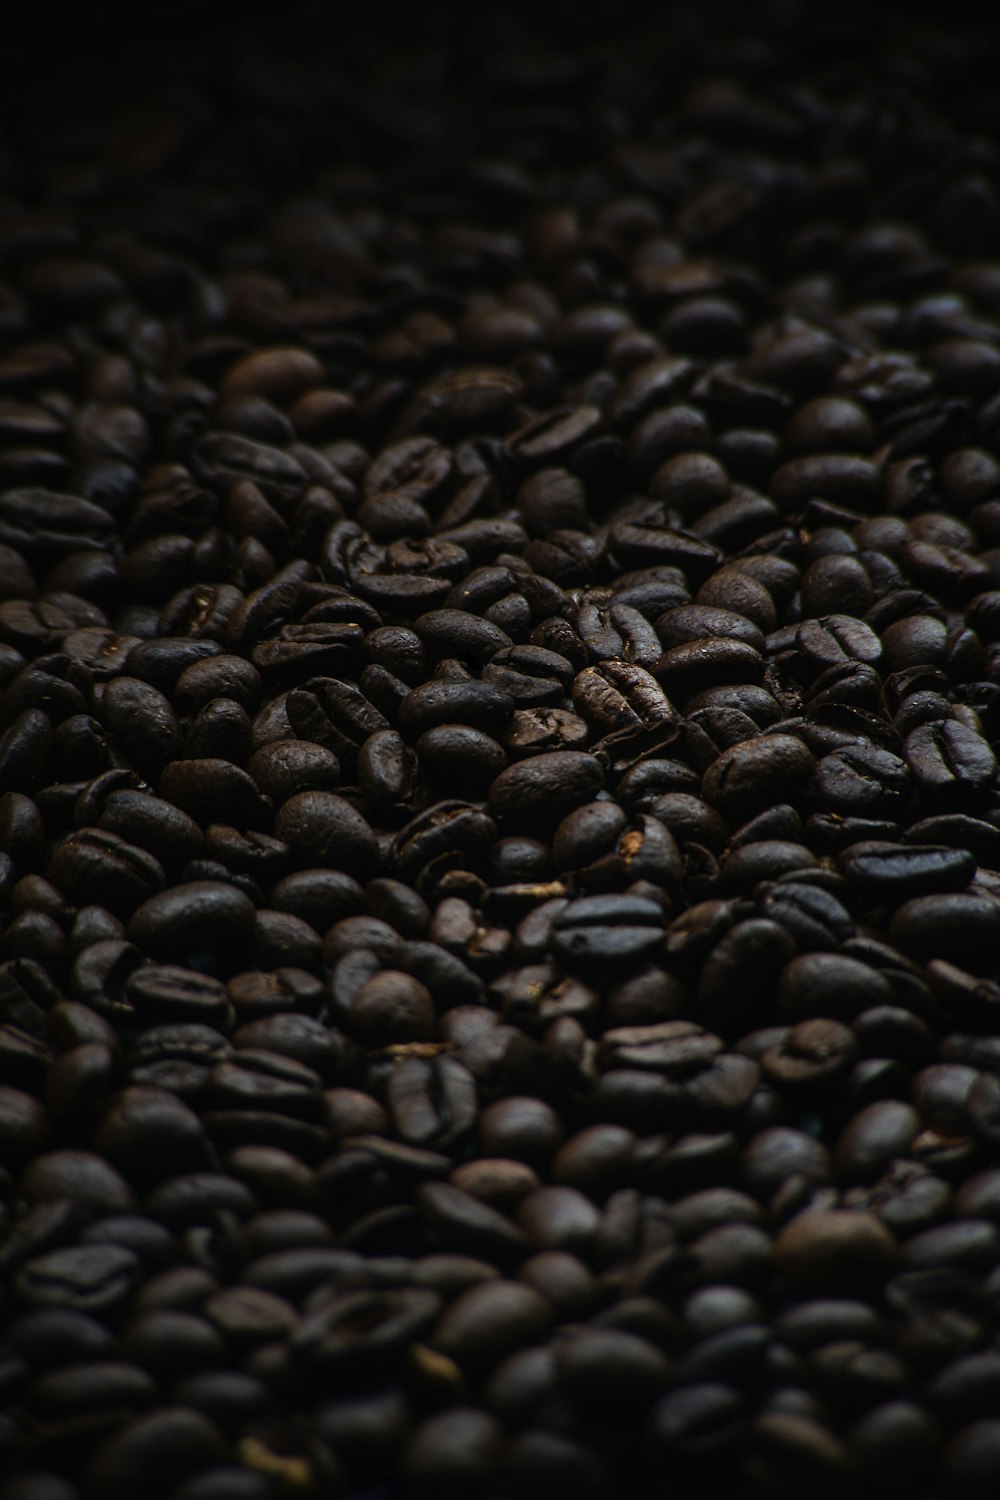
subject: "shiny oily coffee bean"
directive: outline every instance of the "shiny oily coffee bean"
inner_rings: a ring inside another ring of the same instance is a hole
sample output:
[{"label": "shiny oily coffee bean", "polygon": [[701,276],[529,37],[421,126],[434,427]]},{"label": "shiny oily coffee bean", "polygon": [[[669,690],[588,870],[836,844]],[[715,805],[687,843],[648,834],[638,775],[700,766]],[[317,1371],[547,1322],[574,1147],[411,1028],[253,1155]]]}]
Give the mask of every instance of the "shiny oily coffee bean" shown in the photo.
[{"label": "shiny oily coffee bean", "polygon": [[976,866],[974,856],[967,850],[942,847],[884,843],[877,841],[864,841],[848,846],[839,857],[838,864],[850,883],[855,886],[869,899],[880,901],[896,901],[918,896],[965,889],[975,873]]},{"label": "shiny oily coffee bean", "polygon": [[552,940],[553,951],[565,962],[576,968],[593,964],[605,966],[620,962],[638,962],[661,948],[663,937],[663,912],[655,902],[626,896],[594,896],[572,902],[556,916]]},{"label": "shiny oily coffee bean", "polygon": [[601,787],[603,778],[599,762],[592,756],[578,752],[556,751],[544,756],[532,756],[510,767],[499,775],[490,788],[489,806],[491,813],[507,822],[525,825],[538,820],[550,825],[577,805],[590,799]]}]

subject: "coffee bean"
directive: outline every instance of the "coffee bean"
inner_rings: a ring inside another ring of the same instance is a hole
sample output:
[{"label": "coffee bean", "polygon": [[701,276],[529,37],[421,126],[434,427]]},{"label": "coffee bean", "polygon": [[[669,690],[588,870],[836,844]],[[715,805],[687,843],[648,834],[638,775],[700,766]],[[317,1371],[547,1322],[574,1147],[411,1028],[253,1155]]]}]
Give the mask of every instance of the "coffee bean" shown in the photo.
[{"label": "coffee bean", "polygon": [[[394,1124],[401,1137],[412,1144],[443,1149],[454,1146],[470,1134],[476,1124],[476,1092],[473,1077],[457,1059],[444,1056],[439,1058],[406,1060],[395,1070],[387,1085],[387,1101]],[[358,998],[358,1005],[366,995],[367,986]]]},{"label": "coffee bean", "polygon": [[552,824],[575,806],[586,801],[601,787],[601,767],[594,757],[579,752],[557,751],[544,756],[532,756],[510,767],[495,779],[490,789],[490,811],[509,823],[542,820]]},{"label": "coffee bean", "polygon": [[838,1142],[836,1159],[840,1173],[848,1180],[874,1179],[894,1158],[905,1156],[920,1124],[920,1119],[915,1110],[904,1104],[886,1100],[869,1106],[856,1114]]},{"label": "coffee bean", "polygon": [[77,1246],[51,1252],[28,1260],[15,1276],[13,1289],[19,1302],[46,1308],[61,1308],[99,1314],[123,1304],[140,1277],[140,1261],[131,1251],[112,1245]]},{"label": "coffee bean", "polygon": [[910,792],[910,777],[906,763],[899,757],[874,745],[861,745],[836,750],[821,759],[816,766],[816,785],[822,799],[831,810],[842,815],[878,816],[891,817],[902,805]]},{"label": "coffee bean", "polygon": [[265,807],[258,789],[246,771],[223,757],[194,757],[174,760],[164,768],[159,781],[159,795],[177,806],[203,827],[212,822],[227,822],[239,827],[261,827],[266,817]]},{"label": "coffee bean", "polygon": [[969,851],[936,846],[900,845],[875,841],[863,841],[849,846],[840,855],[839,864],[850,882],[872,897],[892,900],[964,889],[975,872],[975,861]]},{"label": "coffee bean", "polygon": [[502,1446],[502,1428],[495,1418],[474,1408],[457,1407],[426,1419],[409,1440],[404,1456],[404,1473],[415,1494],[424,1495],[458,1492],[472,1496],[489,1494]]},{"label": "coffee bean", "polygon": [[994,926],[1000,908],[991,896],[972,891],[959,894],[946,894],[915,897],[899,907],[892,920],[890,934],[904,951],[924,959],[937,958],[960,962],[976,971],[987,964]]},{"label": "coffee bean", "polygon": [[192,1409],[180,1406],[164,1406],[149,1415],[140,1417],[123,1427],[100,1447],[91,1466],[92,1483],[110,1496],[126,1495],[151,1472],[156,1473],[158,1488],[224,1459],[225,1448],[220,1434],[212,1422]]},{"label": "coffee bean", "polygon": [[98,823],[100,828],[148,851],[168,870],[174,871],[189,860],[200,856],[204,848],[203,836],[196,822],[172,803],[139,790],[123,789],[110,791],[101,801]]},{"label": "coffee bean", "polygon": [[845,1210],[813,1210],[794,1219],[780,1234],[774,1244],[775,1267],[792,1284],[805,1290],[836,1286],[845,1274],[862,1281],[882,1275],[893,1266],[897,1254],[895,1238],[870,1214]]},{"label": "coffee bean", "polygon": [[809,953],[795,958],[786,966],[780,978],[777,1000],[781,1013],[792,1020],[832,1015],[842,1020],[850,1020],[869,1007],[891,1003],[892,991],[886,979],[875,970],[852,958],[837,954]]},{"label": "coffee bean", "polygon": [[211,880],[190,882],[146,900],[134,914],[128,929],[135,941],[153,957],[168,959],[182,955],[193,958],[207,956],[211,964],[235,960],[240,943],[245,943],[252,928],[254,917],[253,905],[246,895],[231,885]]},{"label": "coffee bean", "polygon": [[446,1311],[432,1333],[431,1344],[455,1360],[464,1368],[481,1370],[490,1368],[506,1355],[532,1342],[548,1328],[551,1314],[545,1301],[527,1286],[500,1280],[485,1283],[462,1294]]},{"label": "coffee bean", "polygon": [[375,873],[377,853],[373,834],[364,818],[342,798],[330,792],[305,791],[291,797],[281,806],[275,821],[275,831],[301,859],[335,856],[339,865],[346,873],[366,878]]},{"label": "coffee bean", "polygon": [[666,1457],[672,1456],[679,1459],[722,1457],[738,1443],[746,1420],[746,1402],[737,1390],[717,1382],[690,1383],[664,1397],[654,1410],[651,1421],[651,1434],[656,1450]]},{"label": "coffee bean", "polygon": [[418,980],[409,975],[390,970],[384,970],[364,984],[354,999],[351,1012],[352,1023],[359,1037],[369,1045],[387,1045],[430,1040],[434,1029],[434,1011],[430,993]]},{"label": "coffee bean", "polygon": [[424,733],[416,743],[416,751],[422,766],[432,781],[453,789],[488,787],[506,766],[507,756],[502,746],[490,736],[468,726],[443,724]]},{"label": "coffee bean", "polygon": [[748,739],[726,751],[708,766],[703,779],[702,794],[727,818],[747,818],[772,803],[778,795],[796,794],[805,786],[813,771],[813,758],[801,740],[789,735],[776,734]]},{"label": "coffee bean", "polygon": [[982,737],[958,721],[946,719],[940,723],[924,725],[912,731],[904,743],[904,752],[920,791],[932,805],[944,806],[974,803],[978,795],[991,783],[995,770],[995,758],[989,746]]},{"label": "coffee bean", "polygon": [[160,891],[165,881],[164,869],[153,856],[113,833],[85,829],[67,836],[55,851],[50,868],[56,883],[63,892],[71,897],[79,895],[127,918],[144,899]]},{"label": "coffee bean", "polygon": [[553,951],[570,966],[603,965],[641,960],[662,946],[662,912],[655,902],[626,896],[586,897],[570,904],[556,916],[552,941]]},{"label": "coffee bean", "polygon": [[20,1191],[28,1202],[43,1202],[69,1198],[102,1212],[129,1211],[134,1202],[131,1190],[125,1180],[106,1160],[92,1152],[69,1148],[38,1155],[20,1178]]},{"label": "coffee bean", "polygon": [[[858,73],[853,8],[812,25],[812,46],[721,9],[668,34],[657,14],[563,29],[554,48],[539,17],[422,38],[416,74],[405,24],[378,38],[359,20],[348,87],[317,73],[322,44],[277,61],[198,27],[202,73],[224,66],[232,109],[220,111],[197,78],[180,103],[155,86],[137,115],[95,53],[81,95],[79,48],[46,49],[43,85],[67,104],[55,129],[31,69],[7,87],[19,119],[5,162],[20,206],[0,230],[8,287],[0,297],[0,788],[0,1153],[4,1172],[2,1430],[20,1500],[150,1491],[166,1500],[261,1500],[268,1492],[582,1495],[645,1494],[662,1468],[684,1494],[943,1490],[985,1496],[992,1481],[997,1204],[989,1153],[1000,1137],[996,910],[1000,519],[996,240],[985,39],[954,26],[876,37],[867,71],[893,80],[888,112]],[[318,99],[332,91],[352,165],[330,167]],[[664,58],[686,82],[681,96],[651,85]],[[180,41],[151,37],[163,73]]]}]

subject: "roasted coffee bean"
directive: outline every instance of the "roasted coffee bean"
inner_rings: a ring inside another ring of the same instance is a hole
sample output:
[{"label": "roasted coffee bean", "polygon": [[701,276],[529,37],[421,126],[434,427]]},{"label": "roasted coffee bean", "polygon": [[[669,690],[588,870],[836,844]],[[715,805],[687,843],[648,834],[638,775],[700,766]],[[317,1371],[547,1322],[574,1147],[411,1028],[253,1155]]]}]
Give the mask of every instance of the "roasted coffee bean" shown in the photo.
[{"label": "roasted coffee bean", "polygon": [[910,792],[910,775],[906,762],[892,753],[873,744],[865,744],[835,750],[816,764],[816,784],[820,797],[830,810],[842,816],[892,817],[901,809]]},{"label": "roasted coffee bean", "polygon": [[457,1407],[427,1418],[410,1438],[403,1456],[403,1471],[415,1495],[430,1496],[459,1487],[468,1495],[486,1495],[492,1482],[502,1450],[503,1430],[496,1418],[475,1408]]},{"label": "roasted coffee bean", "polygon": [[97,825],[105,831],[147,850],[168,870],[172,871],[204,853],[204,839],[198,824],[179,808],[167,801],[140,790],[126,788],[111,790],[101,799]]},{"label": "roasted coffee bean", "polygon": [[570,903],[556,915],[552,937],[553,952],[570,966],[585,969],[591,965],[606,966],[643,960],[661,948],[663,939],[663,912],[656,902],[639,897],[609,895],[589,897]]},{"label": "roasted coffee bean", "polygon": [[[0,1313],[0,1437],[11,1499],[261,1500],[279,1494],[646,1495],[665,1472],[681,1494],[989,1493],[995,1476],[998,1080],[1000,416],[991,38],[979,27],[880,28],[857,66],[858,9],[752,24],[722,0],[671,28],[655,10],[550,29],[546,16],[465,17],[462,38],[355,20],[347,51],[316,28],[294,56],[198,27],[199,68],[180,90],[160,88],[192,27],[128,45],[148,97],[125,108],[109,49],[51,48],[4,84],[19,128],[6,145],[0,305],[0,1261],[10,1293]],[[226,110],[205,81],[226,77]]]},{"label": "roasted coffee bean", "polygon": [[297,871],[278,880],[268,895],[274,909],[288,912],[307,922],[318,932],[325,932],[342,918],[358,913],[363,905],[364,895],[363,889],[353,876],[340,871],[319,868]]},{"label": "roasted coffee bean", "polygon": [[516,709],[509,727],[502,736],[502,742],[512,758],[533,757],[539,751],[578,751],[590,740],[590,730],[585,720],[575,713],[561,708]]},{"label": "roasted coffee bean", "polygon": [[895,1238],[871,1214],[846,1210],[812,1210],[796,1218],[782,1231],[774,1246],[775,1268],[792,1284],[805,1290],[836,1286],[845,1273],[861,1283],[883,1274],[893,1266],[897,1252]]},{"label": "roasted coffee bean", "polygon": [[909,1105],[886,1100],[869,1106],[857,1114],[843,1133],[837,1146],[836,1159],[840,1174],[848,1181],[875,1179],[892,1160],[906,1155],[920,1124],[920,1117]]},{"label": "roasted coffee bean", "polygon": [[921,896],[907,901],[896,910],[890,926],[890,935],[904,952],[924,961],[934,958],[957,962],[977,973],[989,968],[994,929],[1000,917],[1000,904],[990,895],[971,890],[962,893]]},{"label": "roasted coffee bean", "polygon": [[67,836],[55,850],[50,868],[54,881],[69,898],[78,896],[106,907],[126,918],[141,901],[162,888],[165,878],[163,868],[154,857],[115,834],[96,830],[82,830]]},{"label": "roasted coffee bean", "polygon": [[429,1041],[433,1035],[435,1018],[431,994],[419,981],[408,974],[387,969],[377,974],[364,985],[355,997],[351,1009],[351,1023],[358,1037],[369,1046],[401,1045],[405,1043]]},{"label": "roasted coffee bean", "polygon": [[393,841],[392,852],[396,872],[400,877],[414,882],[419,890],[422,874],[439,862],[446,868],[476,866],[483,858],[496,833],[496,826],[492,819],[474,804],[449,799],[435,803],[405,824]]},{"label": "roasted coffee bean", "polygon": [[904,743],[904,753],[918,787],[931,806],[957,806],[974,804],[993,780],[997,763],[990,747],[981,736],[957,720],[946,719],[938,723],[924,725],[913,730]]},{"label": "roasted coffee bean", "polygon": [[241,944],[246,944],[254,923],[254,908],[249,898],[234,886],[217,881],[201,880],[177,886],[145,901],[134,914],[128,927],[133,940],[152,957],[169,961],[182,956],[186,959],[225,965],[238,957]]},{"label": "roasted coffee bean", "polygon": [[154,1412],[131,1421],[101,1445],[91,1465],[92,1482],[110,1496],[125,1496],[146,1475],[156,1472],[158,1489],[221,1462],[227,1452],[221,1435],[211,1420],[192,1409],[182,1406],[163,1406]]},{"label": "roasted coffee bean", "polygon": [[777,996],[778,1009],[787,1019],[798,1020],[818,1016],[830,1016],[849,1021],[862,1011],[875,1006],[891,1004],[893,992],[890,984],[881,973],[856,959],[833,953],[807,953],[794,958],[783,971],[779,980]]},{"label": "roasted coffee bean", "polygon": [[343,798],[329,792],[307,791],[294,794],[280,808],[275,820],[275,834],[287,843],[297,857],[305,861],[318,858],[331,860],[346,873],[364,879],[375,874],[377,863],[377,847],[374,835],[365,819]]},{"label": "roasted coffee bean", "polygon": [[813,772],[813,758],[802,741],[790,735],[777,734],[752,738],[734,746],[709,765],[703,778],[702,793],[726,817],[739,819],[754,815],[782,795],[786,798],[803,789]]},{"label": "roasted coffee bean", "polygon": [[180,808],[203,827],[212,822],[226,822],[238,827],[263,827],[267,817],[266,807],[256,786],[245,770],[226,759],[212,756],[173,760],[165,767],[159,780],[159,794]]},{"label": "roasted coffee bean", "polygon": [[913,896],[937,894],[943,891],[965,889],[975,872],[975,861],[970,851],[943,847],[894,844],[875,841],[864,841],[847,847],[840,856],[839,865],[852,885],[856,885],[865,896],[875,899],[899,900]]},{"label": "roasted coffee bean", "polygon": [[842,1081],[857,1057],[857,1044],[851,1030],[841,1023],[827,1018],[816,1018],[793,1025],[776,1045],[763,1052],[760,1062],[765,1076],[779,1088],[809,1091],[826,1089]]},{"label": "roasted coffee bean", "polygon": [[18,1302],[45,1308],[62,1308],[98,1314],[121,1306],[140,1278],[141,1270],[139,1259],[129,1250],[110,1244],[72,1247],[53,1251],[26,1261],[16,1275],[13,1289]]},{"label": "roasted coffee bean", "polygon": [[466,682],[431,681],[413,689],[399,708],[399,729],[409,737],[414,738],[442,724],[462,724],[494,735],[505,727],[514,712],[514,701],[491,682],[473,680]]},{"label": "roasted coffee bean", "polygon": [[535,1341],[547,1329],[552,1315],[547,1303],[529,1286],[497,1279],[469,1289],[453,1302],[432,1332],[431,1345],[456,1361],[463,1368],[488,1369],[496,1365],[501,1358]]},{"label": "roasted coffee bean", "polygon": [[224,986],[217,980],[181,967],[168,964],[149,964],[132,973],[126,983],[126,994],[136,1013],[143,1021],[168,1022],[204,1021],[208,1025],[226,1025],[231,1015],[231,1008]]},{"label": "roasted coffee bean", "polygon": [[532,756],[503,771],[491,785],[489,804],[491,812],[508,823],[528,824],[541,821],[550,825],[575,806],[588,800],[601,788],[602,776],[600,764],[593,756],[573,751],[555,751],[543,756]]},{"label": "roasted coffee bean", "polygon": [[487,734],[463,724],[443,724],[424,733],[416,743],[416,752],[422,767],[432,782],[453,789],[463,790],[489,786],[506,766],[507,757],[503,747]]}]

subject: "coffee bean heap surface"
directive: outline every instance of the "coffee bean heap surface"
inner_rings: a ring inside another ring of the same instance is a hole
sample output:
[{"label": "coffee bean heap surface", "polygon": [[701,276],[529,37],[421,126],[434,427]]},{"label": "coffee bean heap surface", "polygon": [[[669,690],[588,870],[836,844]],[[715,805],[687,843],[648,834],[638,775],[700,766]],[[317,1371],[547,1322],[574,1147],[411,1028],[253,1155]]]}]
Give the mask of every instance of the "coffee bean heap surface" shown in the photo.
[{"label": "coffee bean heap surface", "polygon": [[892,16],[863,53],[843,16],[712,5],[591,21],[562,7],[559,36],[494,8],[387,35],[358,21],[335,46],[214,36],[177,72],[178,42],[136,53],[129,77],[98,49],[22,83],[0,173],[0,1455],[3,1500],[584,1500],[992,1497],[1000,1461],[1000,129],[990,40]]}]

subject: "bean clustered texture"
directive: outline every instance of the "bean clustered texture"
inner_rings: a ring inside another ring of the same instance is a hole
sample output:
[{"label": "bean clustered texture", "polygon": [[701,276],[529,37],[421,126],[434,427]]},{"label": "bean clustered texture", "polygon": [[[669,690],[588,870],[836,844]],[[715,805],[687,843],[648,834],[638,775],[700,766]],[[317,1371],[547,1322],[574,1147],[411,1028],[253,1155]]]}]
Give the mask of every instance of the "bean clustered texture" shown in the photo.
[{"label": "bean clustered texture", "polygon": [[836,1500],[987,1500],[1000,1474],[1000,127],[995,36],[897,7],[762,5],[421,9],[407,20],[293,5],[236,31],[183,0],[122,52],[77,21],[5,59],[0,187],[0,1500]]}]

